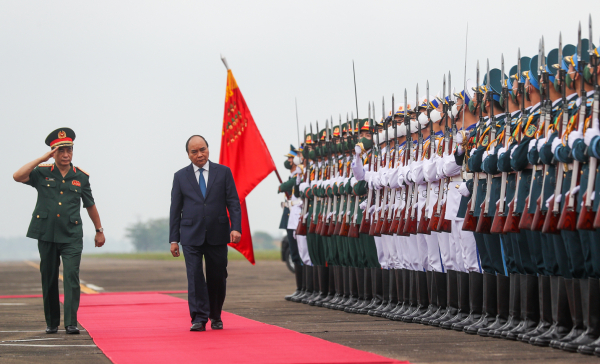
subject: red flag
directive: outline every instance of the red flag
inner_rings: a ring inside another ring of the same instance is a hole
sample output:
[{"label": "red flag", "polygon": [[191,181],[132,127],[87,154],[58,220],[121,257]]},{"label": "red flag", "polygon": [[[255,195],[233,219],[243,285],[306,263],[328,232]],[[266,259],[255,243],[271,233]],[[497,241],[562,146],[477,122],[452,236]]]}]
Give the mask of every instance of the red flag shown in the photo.
[{"label": "red flag", "polygon": [[236,185],[242,208],[242,240],[237,244],[229,244],[239,251],[253,264],[255,263],[245,200],[246,196],[269,174],[276,169],[275,165],[268,149],[256,125],[233,75],[228,69],[221,146],[219,164],[226,165],[231,169]]}]

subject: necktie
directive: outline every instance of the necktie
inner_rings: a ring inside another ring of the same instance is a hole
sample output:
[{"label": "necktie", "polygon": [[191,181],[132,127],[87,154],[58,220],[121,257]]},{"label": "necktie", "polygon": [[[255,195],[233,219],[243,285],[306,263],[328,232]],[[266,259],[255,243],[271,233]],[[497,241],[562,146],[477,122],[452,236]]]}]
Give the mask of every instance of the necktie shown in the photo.
[{"label": "necktie", "polygon": [[200,168],[199,170],[200,174],[199,179],[199,186],[201,191],[204,198],[206,197],[206,182],[203,174],[204,168]]}]

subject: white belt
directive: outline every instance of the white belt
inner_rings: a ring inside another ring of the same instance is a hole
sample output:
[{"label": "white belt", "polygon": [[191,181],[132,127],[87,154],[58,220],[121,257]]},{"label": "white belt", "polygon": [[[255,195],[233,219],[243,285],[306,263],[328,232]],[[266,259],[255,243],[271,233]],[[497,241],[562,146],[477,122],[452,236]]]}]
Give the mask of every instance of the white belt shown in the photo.
[{"label": "white belt", "polygon": [[485,179],[487,178],[487,174],[482,172],[479,172],[478,175],[478,179]]},{"label": "white belt", "polygon": [[454,176],[450,178],[452,179],[449,179],[453,182],[463,182],[463,178],[459,175],[460,176]]}]

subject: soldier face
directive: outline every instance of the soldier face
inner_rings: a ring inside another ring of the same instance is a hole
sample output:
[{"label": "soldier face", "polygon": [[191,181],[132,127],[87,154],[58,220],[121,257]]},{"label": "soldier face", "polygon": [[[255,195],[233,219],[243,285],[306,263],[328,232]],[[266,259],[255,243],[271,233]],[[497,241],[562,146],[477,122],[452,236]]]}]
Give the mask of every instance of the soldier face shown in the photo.
[{"label": "soldier face", "polygon": [[370,132],[368,131],[361,131],[360,134],[360,138],[364,138],[363,137],[367,139],[372,139],[372,136]]},{"label": "soldier face", "polygon": [[73,154],[73,147],[71,146],[67,146],[63,147],[59,147],[58,150],[54,156],[55,161],[57,165],[58,166],[69,166],[72,160]]},{"label": "soldier face", "polygon": [[209,156],[209,149],[205,142],[203,138],[198,137],[194,137],[189,141],[188,150],[188,156],[193,164],[199,167],[203,167],[207,163]]}]

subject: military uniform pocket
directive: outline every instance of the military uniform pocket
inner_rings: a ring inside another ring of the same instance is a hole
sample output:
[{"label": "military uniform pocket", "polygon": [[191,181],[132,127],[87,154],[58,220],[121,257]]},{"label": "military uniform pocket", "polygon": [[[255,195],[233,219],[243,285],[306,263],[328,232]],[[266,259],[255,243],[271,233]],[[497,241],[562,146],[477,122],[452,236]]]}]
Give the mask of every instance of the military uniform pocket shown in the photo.
[{"label": "military uniform pocket", "polygon": [[42,226],[47,219],[48,215],[48,212],[44,211],[37,211],[39,212],[34,212],[32,217],[32,221],[30,225],[30,230],[35,231],[40,231],[42,228]]},{"label": "military uniform pocket", "polygon": [[75,237],[79,236],[83,236],[81,217],[78,215],[74,215],[70,216],[70,223],[68,229],[71,236]]}]

